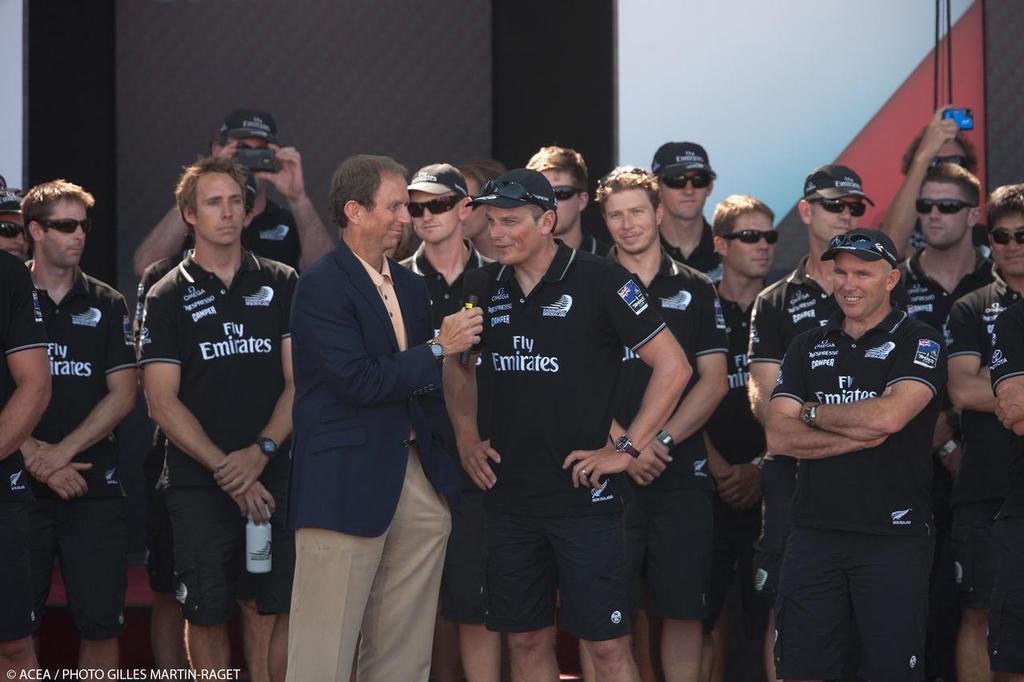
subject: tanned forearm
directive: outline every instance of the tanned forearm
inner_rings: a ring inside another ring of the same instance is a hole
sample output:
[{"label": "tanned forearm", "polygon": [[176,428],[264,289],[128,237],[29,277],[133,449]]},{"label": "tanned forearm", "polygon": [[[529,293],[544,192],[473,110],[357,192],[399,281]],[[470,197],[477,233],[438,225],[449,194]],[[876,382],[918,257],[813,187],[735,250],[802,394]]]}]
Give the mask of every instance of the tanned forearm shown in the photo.
[{"label": "tanned forearm", "polygon": [[931,158],[920,158],[916,156],[912,162],[904,179],[892,201],[887,209],[883,220],[881,229],[888,234],[896,246],[901,258],[906,255],[907,247],[917,216],[915,203],[924,180]]},{"label": "tanned forearm", "polygon": [[141,277],[148,266],[157,261],[176,254],[181,247],[188,233],[188,227],[182,218],[177,207],[173,207],[149,233],[135,251],[133,262],[136,276]]},{"label": "tanned forearm", "polygon": [[305,193],[294,200],[288,200],[288,207],[295,219],[301,250],[300,269],[304,269],[332,250],[335,245],[328,231],[311,201]]},{"label": "tanned forearm", "polygon": [[455,436],[457,445],[461,448],[468,444],[480,441],[477,405],[478,396],[475,366],[475,355],[466,366],[462,366],[455,357],[446,357],[443,364],[443,394]]},{"label": "tanned forearm", "polygon": [[770,452],[782,452],[799,459],[820,459],[849,453],[864,449],[867,445],[865,441],[851,438],[834,433],[809,427],[798,417],[783,414],[770,408],[768,412],[768,424],[766,430],[768,443],[767,447]]},{"label": "tanned forearm", "polygon": [[108,392],[92,409],[80,424],[62,440],[62,444],[74,455],[82,452],[106,437],[115,429],[134,408],[136,400],[137,374],[136,369],[123,369],[108,376]]},{"label": "tanned forearm", "polygon": [[728,383],[725,360],[723,356],[703,365],[698,358],[698,368],[702,374],[664,426],[664,428],[677,443],[682,442],[701,429],[706,423],[728,391]]}]

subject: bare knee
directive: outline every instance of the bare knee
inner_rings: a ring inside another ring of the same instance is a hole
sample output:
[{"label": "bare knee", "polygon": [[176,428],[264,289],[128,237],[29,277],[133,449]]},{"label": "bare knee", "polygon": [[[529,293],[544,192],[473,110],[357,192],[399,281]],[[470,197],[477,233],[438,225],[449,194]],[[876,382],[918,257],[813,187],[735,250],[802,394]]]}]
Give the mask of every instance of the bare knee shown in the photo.
[{"label": "bare knee", "polygon": [[615,639],[598,641],[584,641],[583,645],[598,667],[613,667],[621,664],[627,660],[631,655],[628,636],[624,636]]},{"label": "bare knee", "polygon": [[[12,663],[18,663],[34,657],[33,643],[31,637],[27,637],[18,640],[0,641],[0,660]],[[13,667],[13,665],[9,665],[5,667]]]},{"label": "bare knee", "polygon": [[540,630],[518,633],[510,633],[507,639],[511,655],[528,657],[553,648],[555,644],[554,628],[545,628]]},{"label": "bare knee", "polygon": [[977,628],[987,628],[988,624],[988,613],[987,609],[979,608],[964,608],[962,611],[962,625]]}]

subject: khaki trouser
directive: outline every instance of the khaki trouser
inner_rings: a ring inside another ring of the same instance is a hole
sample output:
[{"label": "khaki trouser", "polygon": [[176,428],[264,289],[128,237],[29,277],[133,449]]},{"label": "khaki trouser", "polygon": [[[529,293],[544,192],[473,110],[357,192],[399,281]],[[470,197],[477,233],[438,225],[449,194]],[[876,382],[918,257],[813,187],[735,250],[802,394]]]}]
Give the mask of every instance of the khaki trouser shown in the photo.
[{"label": "khaki trouser", "polygon": [[368,538],[315,528],[299,529],[296,534],[296,562],[289,629],[287,682],[348,682],[358,642],[358,681],[363,682],[427,682],[429,674],[434,626],[445,550],[452,521],[446,504],[424,475],[416,449],[411,449],[402,491],[391,525],[380,537]]}]

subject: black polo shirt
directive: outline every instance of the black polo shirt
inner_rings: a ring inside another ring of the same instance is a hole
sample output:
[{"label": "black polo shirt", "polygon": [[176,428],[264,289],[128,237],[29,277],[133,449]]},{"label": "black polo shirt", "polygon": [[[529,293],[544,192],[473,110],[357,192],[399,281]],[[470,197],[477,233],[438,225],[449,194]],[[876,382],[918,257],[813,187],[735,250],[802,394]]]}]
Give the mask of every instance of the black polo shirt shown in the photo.
[{"label": "black polo shirt", "polygon": [[[728,342],[723,314],[714,285],[707,276],[670,258],[667,253],[663,252],[661,267],[647,288],[649,298],[658,308],[666,324],[684,351],[694,371],[680,399],[686,396],[699,379],[697,361],[701,356],[726,353]],[[714,486],[707,467],[707,453],[701,428],[688,438],[674,446],[671,452],[673,459],[662,474],[649,486],[638,487],[640,491],[699,488],[711,490]],[[624,352],[614,396],[616,420],[625,427],[631,423],[639,410],[646,389],[652,374],[652,369],[627,347]]]},{"label": "black polo shirt", "polygon": [[597,239],[592,235],[584,232],[582,237],[581,244],[578,250],[585,253],[600,256],[607,256],[611,248],[610,245]]},{"label": "black polo shirt", "polygon": [[689,257],[685,256],[680,248],[671,244],[662,235],[660,240],[662,248],[667,252],[672,259],[704,273],[714,282],[720,281],[722,274],[720,258],[714,247],[711,225],[704,218],[700,241]]},{"label": "black polo shirt", "polygon": [[485,498],[490,509],[509,513],[552,516],[577,516],[621,512],[622,476],[606,477],[599,488],[572,488],[571,470],[562,470],[563,461],[573,450],[595,450],[609,445],[609,429],[612,421],[614,380],[622,363],[623,345],[635,352],[665,327],[657,308],[638,281],[612,260],[580,253],[558,242],[557,253],[543,278],[526,297],[521,291],[512,267],[496,263],[485,266],[492,278],[484,309],[483,360],[495,372],[491,443],[503,459],[494,466],[498,482]]},{"label": "black polo shirt", "polygon": [[719,298],[724,314],[729,344],[727,352],[729,391],[707,423],[706,430],[711,441],[729,464],[748,463],[765,452],[766,442],[763,427],[755,418],[751,410],[747,390],[749,375],[747,356],[752,305],[745,310],[737,303],[721,296],[719,290]]},{"label": "black polo shirt", "polygon": [[[140,333],[141,366],[154,362],[174,363],[181,366],[179,397],[214,443],[226,453],[252,445],[269,420],[285,385],[281,365],[281,341],[289,336],[290,305],[297,276],[292,267],[244,251],[241,268],[227,290],[216,275],[203,269],[190,255],[152,287],[146,299],[143,327]],[[168,482],[171,486],[216,485],[212,473],[170,442],[167,453]],[[261,474],[261,480],[278,482],[287,479],[289,468],[288,444],[284,442]]]},{"label": "black polo shirt", "polygon": [[[37,289],[49,342],[48,350],[52,381],[52,392],[48,407],[32,433],[33,437],[49,443],[58,443],[80,425],[99,401],[108,394],[106,376],[112,373],[135,368],[134,337],[125,297],[112,287],[76,269],[73,286],[59,303],[54,302],[45,290]],[[91,469],[81,472],[88,486],[87,497],[117,497],[123,495],[118,473],[118,451],[114,432],[75,456],[73,461],[93,464]],[[38,497],[57,497],[44,483],[32,479],[33,488]]]},{"label": "black polo shirt", "polygon": [[[1002,380],[1024,375],[1024,304],[1018,301],[999,316],[995,323],[993,338],[994,349],[991,354],[990,369],[994,391]],[[1007,431],[1010,435],[1010,441],[1008,471],[1008,486],[1005,499],[999,515],[1017,517],[1024,516],[1024,438]]]},{"label": "black polo shirt", "polygon": [[[964,409],[961,414],[962,456],[959,472],[953,490],[952,503],[957,504],[987,500],[1000,500],[1006,496],[1008,485],[1007,475],[1012,434],[1005,429],[994,414]],[[974,291],[959,299],[952,306],[946,326],[946,339],[949,356],[973,355],[979,357],[982,367],[988,366],[992,359],[992,334],[997,318],[1020,298],[1020,294],[1010,288],[995,269],[993,283]]]},{"label": "black polo shirt", "polygon": [[[443,274],[437,271],[426,256],[423,243],[413,255],[402,261],[401,265],[424,278],[430,295],[432,320],[435,335],[439,334],[444,318],[461,310],[465,301],[464,272],[481,268],[492,261],[479,254],[468,240],[463,240],[468,252],[463,272],[449,285]],[[462,467],[458,455],[454,432],[444,404],[442,391],[438,389],[423,396],[429,400],[424,403],[438,434],[443,438],[446,450],[454,459],[461,478],[463,490],[474,491],[479,489]],[[477,361],[478,421],[481,438],[485,439],[489,436],[485,428],[490,425],[491,388],[494,375],[478,356]]]},{"label": "black polo shirt", "polygon": [[[242,232],[241,239],[243,247],[261,257],[283,263],[298,270],[301,254],[301,246],[295,220],[291,212],[267,198],[265,207]],[[182,252],[186,253],[194,247],[194,238],[190,231],[183,245]]]},{"label": "black polo shirt", "polygon": [[753,305],[748,352],[748,362],[768,362],[780,364],[793,340],[802,333],[823,326],[839,309],[833,296],[824,292],[818,283],[807,275],[806,268],[809,256],[805,256],[794,271],[784,278],[765,288],[758,296]]},{"label": "black polo shirt", "polygon": [[946,356],[939,332],[895,308],[880,324],[854,340],[842,330],[843,315],[838,313],[829,319],[824,327],[800,334],[787,352],[772,399],[786,397],[802,402],[812,401],[827,405],[846,404],[877,397],[890,385],[909,380],[925,384],[934,393],[930,403],[899,432],[890,436],[879,446],[819,460],[803,460],[800,464],[792,508],[793,524],[798,526],[886,535],[917,535],[927,533],[931,519],[931,438],[947,376]]},{"label": "black polo shirt", "polygon": [[133,323],[133,332],[137,345],[139,331],[141,327],[146,297],[152,286],[181,262],[183,256],[171,256],[160,260],[153,263],[146,268],[137,286],[137,292],[136,305]]},{"label": "black polo shirt", "polygon": [[[0,339],[6,357],[24,350],[48,347],[41,304],[26,267],[20,260],[6,252],[0,252]],[[0,462],[0,501],[29,501],[33,499],[29,481],[29,474],[24,471],[23,459],[20,450],[16,450]],[[16,385],[5,360],[0,366],[0,408],[8,401],[15,390]]]},{"label": "black polo shirt", "polygon": [[960,280],[952,292],[946,292],[944,288],[924,272],[920,264],[922,249],[917,251],[900,265],[901,283],[906,295],[902,305],[910,315],[937,329],[942,329],[952,305],[959,298],[993,281],[992,272],[992,262],[976,251],[975,269]]}]

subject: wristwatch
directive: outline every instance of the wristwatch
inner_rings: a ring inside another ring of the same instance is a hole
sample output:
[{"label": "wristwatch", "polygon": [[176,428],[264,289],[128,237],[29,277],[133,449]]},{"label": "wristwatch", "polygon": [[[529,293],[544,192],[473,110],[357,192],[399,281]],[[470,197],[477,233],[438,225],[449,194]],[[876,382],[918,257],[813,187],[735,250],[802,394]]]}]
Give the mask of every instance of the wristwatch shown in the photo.
[{"label": "wristwatch", "polygon": [[819,405],[819,403],[810,403],[805,405],[802,411],[801,418],[804,423],[811,428],[817,428],[816,421],[816,409]]},{"label": "wristwatch", "polygon": [[660,430],[656,436],[656,439],[663,445],[670,450],[674,447],[675,443],[673,437],[666,430]]},{"label": "wristwatch", "polygon": [[276,442],[269,438],[260,436],[256,439],[256,443],[261,452],[269,459],[271,457],[277,452],[278,446]]},{"label": "wristwatch", "polygon": [[628,435],[624,433],[614,442],[614,449],[619,452],[630,454],[633,458],[639,458],[641,453],[633,445]]},{"label": "wristwatch", "polygon": [[431,351],[433,355],[435,360],[440,361],[444,360],[444,348],[438,341],[436,337],[426,342]]}]

